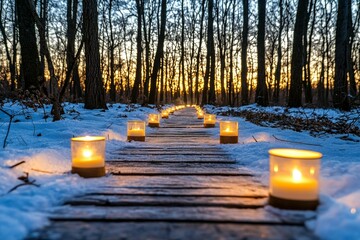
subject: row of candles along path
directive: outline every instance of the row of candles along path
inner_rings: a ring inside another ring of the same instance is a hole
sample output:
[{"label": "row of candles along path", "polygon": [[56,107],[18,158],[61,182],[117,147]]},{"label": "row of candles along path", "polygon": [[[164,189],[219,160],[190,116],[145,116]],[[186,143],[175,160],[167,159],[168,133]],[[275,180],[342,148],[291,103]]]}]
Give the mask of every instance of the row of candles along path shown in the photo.
[{"label": "row of candles along path", "polygon": [[[232,121],[219,121],[220,129],[220,143],[225,144],[238,143],[238,122]],[[127,141],[145,141],[146,133],[146,125],[145,121],[136,120],[132,120],[127,122]],[[160,127],[160,118],[167,118],[177,110],[185,108],[185,106],[177,106],[162,111],[161,114],[149,114],[148,119],[148,127]],[[211,128],[215,127],[216,123],[216,114],[204,114],[203,110],[199,106],[194,106],[197,110],[197,119],[203,119],[203,124],[205,128]]]},{"label": "row of candles along path", "polygon": [[[307,150],[295,149],[279,148],[269,150],[269,167],[270,171],[269,188],[269,204],[275,207],[284,209],[305,210],[314,210],[318,206],[320,161],[322,157],[322,153]],[[99,136],[87,136],[83,137],[76,137],[71,139],[72,165],[72,173],[76,173],[85,178],[94,177],[101,177],[105,175],[105,137]],[[145,122],[140,123],[133,121],[128,121],[128,139],[144,141],[145,137]],[[236,124],[224,125],[225,131],[228,127],[228,131],[236,132],[236,143],[238,138],[238,134],[237,121]],[[215,126],[216,118],[212,114],[211,127]],[[222,122],[220,122],[220,136],[229,137],[228,135],[222,135],[221,130]],[[210,127],[205,125],[206,114],[204,114],[204,127]],[[173,111],[185,108],[179,107]],[[149,117],[149,126],[151,122]]]}]

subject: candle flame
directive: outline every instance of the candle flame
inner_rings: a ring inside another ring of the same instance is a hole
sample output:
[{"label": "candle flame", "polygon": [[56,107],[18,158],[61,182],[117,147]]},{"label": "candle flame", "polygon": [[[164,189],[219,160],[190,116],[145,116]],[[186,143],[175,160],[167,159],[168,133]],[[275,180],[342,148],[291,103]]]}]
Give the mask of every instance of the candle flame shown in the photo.
[{"label": "candle flame", "polygon": [[275,165],[273,170],[275,171],[273,172],[278,172],[278,167],[279,166]]},{"label": "candle flame", "polygon": [[87,149],[83,150],[83,156],[86,158],[90,158],[93,154],[91,150]]},{"label": "candle flame", "polygon": [[302,177],[302,173],[297,169],[295,169],[297,168],[293,169],[292,174],[293,179],[296,183],[297,182],[301,181]]},{"label": "candle flame", "polygon": [[352,213],[350,214],[356,214],[357,211],[356,208],[351,208],[350,212]]},{"label": "candle flame", "polygon": [[315,169],[314,168],[310,168],[310,174],[313,175],[315,174]]},{"label": "candle flame", "polygon": [[225,132],[230,132],[230,128],[229,127],[225,129]]}]

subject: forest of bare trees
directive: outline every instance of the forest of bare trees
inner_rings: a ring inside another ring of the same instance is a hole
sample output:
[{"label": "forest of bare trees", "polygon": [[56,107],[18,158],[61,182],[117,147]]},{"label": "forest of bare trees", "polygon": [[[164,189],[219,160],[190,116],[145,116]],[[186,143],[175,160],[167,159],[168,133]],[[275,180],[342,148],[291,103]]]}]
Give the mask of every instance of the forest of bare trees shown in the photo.
[{"label": "forest of bare trees", "polygon": [[198,104],[211,104],[237,106],[254,103],[264,106],[269,105],[331,107],[347,110],[359,103],[360,79],[360,0],[260,0],[256,1],[244,0],[77,0],[58,1],[52,0],[0,0],[0,42],[1,65],[0,72],[0,99],[15,98],[28,95],[45,96],[54,104],[53,112],[60,114],[62,101],[84,102],[86,108],[106,108],[106,102],[115,102],[151,104],[177,103]]}]

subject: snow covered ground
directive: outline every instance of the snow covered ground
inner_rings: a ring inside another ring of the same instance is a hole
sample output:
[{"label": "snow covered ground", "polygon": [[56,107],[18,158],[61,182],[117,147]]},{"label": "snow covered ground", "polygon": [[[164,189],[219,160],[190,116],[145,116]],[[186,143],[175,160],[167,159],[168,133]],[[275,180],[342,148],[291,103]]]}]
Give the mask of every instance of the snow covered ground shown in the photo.
[{"label": "snow covered ground", "polygon": [[[70,138],[74,136],[95,135],[101,135],[107,138],[107,154],[120,147],[126,145],[126,122],[130,119],[139,119],[146,120],[148,113],[156,112],[156,109],[118,104],[110,105],[108,111],[94,110],[85,110],[82,104],[65,104],[64,121],[52,122],[50,118],[44,120],[44,111],[40,107],[36,112],[17,103],[6,103],[2,108],[14,116],[5,148],[0,149],[0,239],[23,239],[29,231],[48,224],[45,211],[61,203],[72,196],[85,192],[106,179],[84,179],[69,173],[71,166]],[[297,132],[267,127],[261,127],[248,122],[241,118],[225,117],[218,116],[218,120],[235,120],[239,122],[240,133],[238,145],[220,145],[228,151],[240,162],[260,177],[264,184],[268,184],[268,150],[272,148],[285,147],[308,149],[318,151],[323,154],[321,170],[321,204],[317,211],[317,219],[308,221],[307,226],[323,239],[360,239],[360,143],[352,141],[341,140],[338,135],[323,135],[319,137],[313,137],[307,132]],[[9,120],[8,116],[0,112],[0,142],[2,146],[7,131]],[[40,187],[30,185],[22,186],[10,192],[12,188],[23,182],[17,179],[25,173],[29,173],[29,181],[35,180]],[[338,111],[326,109],[326,114],[335,118],[342,114]],[[281,107],[265,108],[265,111],[278,112]],[[22,161],[26,162],[10,170],[9,166]],[[45,113],[50,114],[50,106],[45,106]],[[285,142],[277,140],[274,136],[278,138],[298,143]],[[218,127],[212,130],[215,137],[218,133]],[[217,111],[223,109],[217,108],[208,111]],[[357,141],[360,137],[350,136]],[[318,109],[320,115],[324,110]],[[360,122],[355,123],[360,127]]]}]

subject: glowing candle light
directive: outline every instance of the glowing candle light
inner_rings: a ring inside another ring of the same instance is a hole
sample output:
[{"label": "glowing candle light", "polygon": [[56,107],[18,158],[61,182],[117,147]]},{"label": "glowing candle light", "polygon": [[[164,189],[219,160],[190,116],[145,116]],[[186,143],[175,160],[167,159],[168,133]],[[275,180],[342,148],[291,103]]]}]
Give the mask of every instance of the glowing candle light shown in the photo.
[{"label": "glowing candle light", "polygon": [[290,149],[272,149],[269,151],[270,157],[270,191],[269,204],[279,208],[290,209],[315,209],[318,204],[319,183],[318,176],[320,164],[320,159],[323,157],[321,153],[306,150]]},{"label": "glowing candle light", "polygon": [[159,114],[149,114],[148,121],[149,128],[150,127],[160,127],[160,119]]},{"label": "glowing candle light", "polygon": [[210,128],[215,127],[216,119],[216,115],[214,114],[204,114],[204,127],[206,128]]},{"label": "glowing candle light", "polygon": [[232,121],[220,121],[220,143],[224,144],[233,143],[238,143],[238,122]]},{"label": "glowing candle light", "polygon": [[127,128],[127,140],[130,141],[145,141],[145,123],[144,121],[132,120],[133,121],[128,121]]},{"label": "glowing candle light", "polygon": [[169,118],[169,112],[167,110],[163,110],[161,113],[161,117],[166,119]]},{"label": "glowing candle light", "polygon": [[76,137],[71,139],[72,168],[72,173],[76,173],[83,177],[100,177],[105,175],[105,137],[97,136],[86,136],[84,137]]}]

